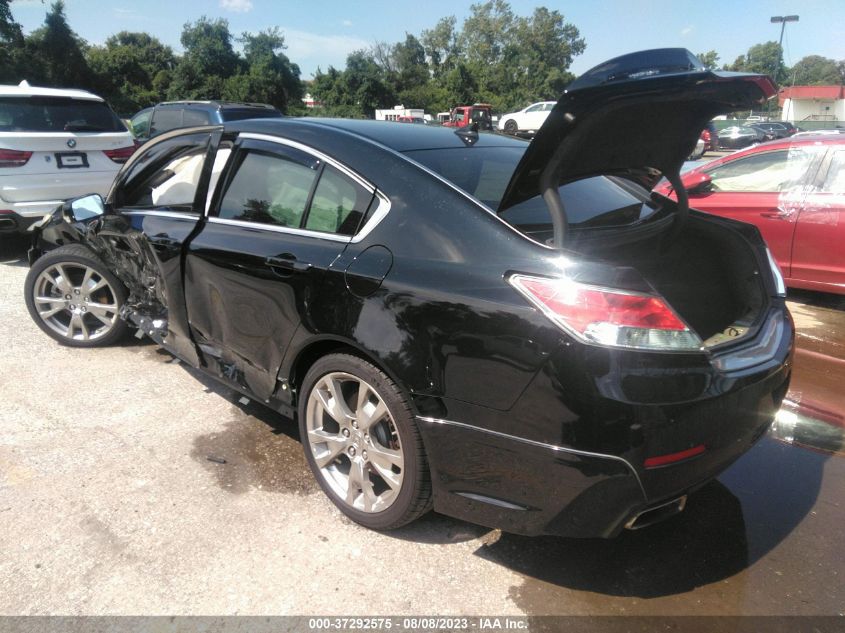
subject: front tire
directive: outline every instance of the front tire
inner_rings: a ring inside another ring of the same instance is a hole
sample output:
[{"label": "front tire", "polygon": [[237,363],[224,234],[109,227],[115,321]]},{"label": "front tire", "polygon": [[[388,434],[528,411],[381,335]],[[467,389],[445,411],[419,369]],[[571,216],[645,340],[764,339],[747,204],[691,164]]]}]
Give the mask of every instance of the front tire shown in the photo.
[{"label": "front tire", "polygon": [[44,255],[35,262],[27,275],[25,283],[25,301],[31,317],[46,334],[63,345],[74,347],[93,347],[106,346],[116,342],[128,332],[128,325],[118,315],[126,299],[126,288],[91,250],[79,244],[71,244],[56,249]]},{"label": "front tire", "polygon": [[300,432],[307,461],[322,490],[341,511],[354,521],[370,529],[381,530],[395,529],[412,521],[431,509],[431,482],[423,445],[408,399],[391,379],[369,362],[349,354],[332,354],[319,359],[310,369],[303,380],[298,409]]},{"label": "front tire", "polygon": [[515,120],[510,119],[505,122],[504,127],[504,131],[508,134],[512,135],[516,135],[519,129],[517,124]]}]

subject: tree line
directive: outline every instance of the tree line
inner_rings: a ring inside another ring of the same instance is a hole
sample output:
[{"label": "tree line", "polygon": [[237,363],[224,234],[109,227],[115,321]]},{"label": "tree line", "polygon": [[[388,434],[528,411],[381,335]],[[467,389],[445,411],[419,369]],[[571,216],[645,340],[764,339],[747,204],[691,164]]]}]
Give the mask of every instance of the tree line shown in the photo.
[{"label": "tree line", "polygon": [[[109,37],[103,45],[91,45],[78,36],[68,24],[63,0],[57,0],[48,8],[43,26],[26,35],[13,17],[9,0],[0,0],[0,83],[16,83],[25,78],[33,85],[86,88],[106,98],[120,114],[130,115],[141,108],[166,100],[215,99],[269,103],[289,114],[304,114],[303,95],[308,91],[324,108],[309,113],[331,116],[372,117],[374,110],[400,104],[436,113],[460,104],[488,101],[498,113],[520,108],[531,102],[557,98],[574,77],[569,70],[574,58],[584,52],[587,44],[575,25],[566,22],[562,13],[539,6],[528,16],[516,15],[506,0],[490,0],[472,5],[461,25],[454,16],[444,17],[417,35],[408,33],[397,43],[380,42],[348,55],[344,68],[318,68],[312,81],[302,81],[299,66],[287,57],[284,35],[276,26],[257,33],[232,34],[227,20],[202,17],[183,26],[181,55],[148,33],[123,31]],[[781,85],[845,84],[845,62],[810,54],[787,68],[777,41],[755,44],[721,69],[772,74]],[[699,55],[706,68],[719,69],[719,54],[712,50]]]},{"label": "tree line", "polygon": [[[283,34],[276,28],[233,36],[226,20],[202,17],[195,22],[185,24],[181,35],[182,55],[175,54],[173,49],[147,33],[123,31],[109,37],[102,46],[88,44],[71,29],[67,21],[63,0],[54,1],[47,12],[43,26],[25,36],[10,11],[10,0],[0,0],[0,83],[17,83],[24,78],[32,85],[88,89],[107,99],[116,111],[128,116],[139,109],[166,100],[191,99],[217,99],[269,103],[285,111],[302,107],[304,88],[299,67],[284,54],[285,44]],[[242,44],[242,53],[235,51],[234,42]]]}]

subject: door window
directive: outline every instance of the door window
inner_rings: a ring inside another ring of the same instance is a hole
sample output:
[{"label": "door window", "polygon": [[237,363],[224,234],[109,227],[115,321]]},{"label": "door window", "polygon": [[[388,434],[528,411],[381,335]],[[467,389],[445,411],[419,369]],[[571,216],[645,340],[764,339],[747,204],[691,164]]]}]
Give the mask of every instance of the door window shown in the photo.
[{"label": "door window", "polygon": [[163,107],[165,108],[156,108],[153,115],[150,127],[150,136],[154,136],[173,129],[183,127],[182,121],[183,109],[179,108]]},{"label": "door window", "polygon": [[845,150],[838,150],[833,153],[829,168],[822,189],[823,193],[845,194]]},{"label": "door window", "polygon": [[759,153],[723,164],[709,171],[712,183],[712,191],[733,192],[778,192],[787,191],[804,183],[804,177],[816,152],[809,151],[800,148],[785,150]]},{"label": "door window", "polygon": [[305,228],[311,230],[334,233],[351,236],[357,231],[360,222],[371,202],[373,194],[331,166],[326,166],[318,184],[307,217]]},{"label": "door window", "polygon": [[210,133],[180,136],[151,146],[134,162],[115,190],[115,205],[120,208],[165,209],[190,213],[194,212],[194,203],[204,162],[208,151]]},{"label": "door window", "polygon": [[230,180],[220,204],[218,214],[220,218],[244,221],[351,236],[356,232],[373,198],[373,193],[335,168],[301,151],[281,147],[270,152],[252,148],[241,150],[234,175]]},{"label": "door window", "polygon": [[219,207],[219,217],[288,227],[300,227],[304,218],[309,196],[318,176],[319,161],[300,162],[289,156],[251,150],[243,153],[235,175],[231,180]]}]

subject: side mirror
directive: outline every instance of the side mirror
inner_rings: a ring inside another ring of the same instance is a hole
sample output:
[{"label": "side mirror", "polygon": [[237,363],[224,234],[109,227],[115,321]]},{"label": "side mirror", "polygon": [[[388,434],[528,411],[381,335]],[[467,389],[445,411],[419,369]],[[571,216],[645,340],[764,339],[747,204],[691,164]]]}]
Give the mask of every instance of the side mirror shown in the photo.
[{"label": "side mirror", "polygon": [[682,182],[687,192],[691,194],[704,193],[710,190],[712,180],[708,174],[699,172],[695,172],[687,175],[682,175]]},{"label": "side mirror", "polygon": [[62,205],[62,211],[66,221],[71,222],[77,222],[91,219],[105,214],[106,210],[106,206],[102,197],[98,194],[88,194],[88,195],[68,200]]}]

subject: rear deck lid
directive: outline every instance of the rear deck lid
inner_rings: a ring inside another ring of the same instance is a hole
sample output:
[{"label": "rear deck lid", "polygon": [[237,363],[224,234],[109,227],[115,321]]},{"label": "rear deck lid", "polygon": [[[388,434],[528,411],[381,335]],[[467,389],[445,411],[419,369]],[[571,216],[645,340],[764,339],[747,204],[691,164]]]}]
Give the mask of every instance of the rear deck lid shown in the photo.
[{"label": "rear deck lid", "polygon": [[694,147],[702,129],[715,115],[759,106],[776,93],[776,85],[766,75],[707,71],[696,57],[687,50],[674,48],[643,51],[615,58],[592,69],[573,82],[561,97],[530,145],[514,172],[499,206],[499,212],[541,194],[546,187],[601,174],[627,175],[652,187],[660,174],[676,174]]}]

